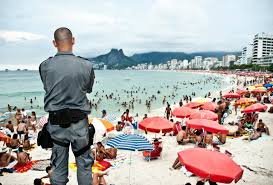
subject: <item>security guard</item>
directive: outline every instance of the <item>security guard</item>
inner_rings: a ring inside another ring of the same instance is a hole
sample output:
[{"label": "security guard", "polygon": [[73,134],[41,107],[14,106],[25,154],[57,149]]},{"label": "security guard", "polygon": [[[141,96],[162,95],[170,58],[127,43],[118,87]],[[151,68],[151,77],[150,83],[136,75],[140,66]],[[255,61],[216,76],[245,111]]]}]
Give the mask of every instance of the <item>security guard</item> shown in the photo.
[{"label": "security guard", "polygon": [[50,181],[52,185],[65,185],[68,181],[68,169],[69,147],[70,143],[76,159],[78,184],[81,185],[92,185],[92,177],[91,166],[94,160],[90,155],[90,148],[87,116],[90,112],[91,108],[87,98],[86,93],[91,93],[95,76],[91,63],[87,60],[83,58],[75,56],[72,52],[73,46],[75,41],[71,31],[67,28],[61,27],[54,32],[54,39],[53,43],[59,52],[53,57],[51,57],[40,64],[39,70],[41,79],[43,83],[45,92],[44,103],[44,108],[46,112],[49,112],[49,122],[47,126],[47,129],[50,134],[54,144],[53,144],[51,160],[52,170]]}]

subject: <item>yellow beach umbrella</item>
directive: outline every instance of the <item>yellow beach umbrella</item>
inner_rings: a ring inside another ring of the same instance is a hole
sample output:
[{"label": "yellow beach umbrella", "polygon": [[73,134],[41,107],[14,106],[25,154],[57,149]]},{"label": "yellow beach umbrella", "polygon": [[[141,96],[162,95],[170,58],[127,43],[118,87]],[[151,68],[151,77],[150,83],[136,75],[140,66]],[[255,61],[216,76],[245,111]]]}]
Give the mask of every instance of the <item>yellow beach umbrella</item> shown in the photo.
[{"label": "yellow beach umbrella", "polygon": [[258,87],[253,90],[266,90],[264,91],[268,90],[264,87]]},{"label": "yellow beach umbrella", "polygon": [[249,104],[256,103],[257,100],[252,98],[240,98],[240,99],[236,101],[237,106],[238,105]]},{"label": "yellow beach umbrella", "polygon": [[253,90],[257,88],[254,86],[249,86],[247,87],[249,90]]},{"label": "yellow beach umbrella", "polygon": [[192,102],[203,103],[210,102],[213,100],[210,98],[196,97],[198,98],[194,98],[192,101]]},{"label": "yellow beach umbrella", "polygon": [[255,86],[256,88],[259,87],[263,87],[263,84],[256,84]]}]

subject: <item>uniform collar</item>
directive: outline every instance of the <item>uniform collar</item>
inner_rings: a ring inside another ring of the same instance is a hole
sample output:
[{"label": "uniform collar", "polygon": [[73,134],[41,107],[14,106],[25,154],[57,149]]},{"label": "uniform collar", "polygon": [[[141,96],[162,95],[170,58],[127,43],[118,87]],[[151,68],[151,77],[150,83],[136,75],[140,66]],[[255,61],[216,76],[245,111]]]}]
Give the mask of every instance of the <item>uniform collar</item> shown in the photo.
[{"label": "uniform collar", "polygon": [[57,52],[55,56],[64,55],[73,55],[73,56],[75,55],[71,52]]}]

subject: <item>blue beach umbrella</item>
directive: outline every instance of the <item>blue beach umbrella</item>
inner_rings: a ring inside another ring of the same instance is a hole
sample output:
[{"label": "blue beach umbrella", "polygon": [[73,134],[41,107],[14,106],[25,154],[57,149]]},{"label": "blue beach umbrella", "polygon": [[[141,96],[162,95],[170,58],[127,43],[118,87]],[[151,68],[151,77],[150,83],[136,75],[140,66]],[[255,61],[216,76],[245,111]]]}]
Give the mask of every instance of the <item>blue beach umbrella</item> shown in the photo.
[{"label": "blue beach umbrella", "polygon": [[148,141],[146,137],[140,135],[134,134],[122,134],[108,141],[106,144],[111,147],[123,150],[136,151],[146,151],[153,150],[153,145]]},{"label": "blue beach umbrella", "polygon": [[269,84],[264,84],[264,87],[269,88],[273,87],[273,84],[267,83]]}]

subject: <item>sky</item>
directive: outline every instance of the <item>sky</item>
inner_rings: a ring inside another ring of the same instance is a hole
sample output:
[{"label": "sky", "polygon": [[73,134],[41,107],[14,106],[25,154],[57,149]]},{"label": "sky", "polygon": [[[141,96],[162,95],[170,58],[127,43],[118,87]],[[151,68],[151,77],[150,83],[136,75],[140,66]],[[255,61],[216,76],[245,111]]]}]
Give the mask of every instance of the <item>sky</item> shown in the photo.
[{"label": "sky", "polygon": [[70,28],[76,40],[74,51],[75,54],[85,57],[92,57],[109,52],[111,48],[122,48],[125,54],[130,56],[136,53],[155,51],[178,51],[185,52],[208,51],[240,51],[243,47],[252,42],[254,35],[261,32],[273,33],[273,15],[272,10],[273,4],[273,0],[134,0],[54,0],[0,0],[0,69],[15,69],[19,68],[38,69],[39,64],[50,56],[53,56],[56,52],[52,44],[53,34],[56,29],[63,26]]}]

